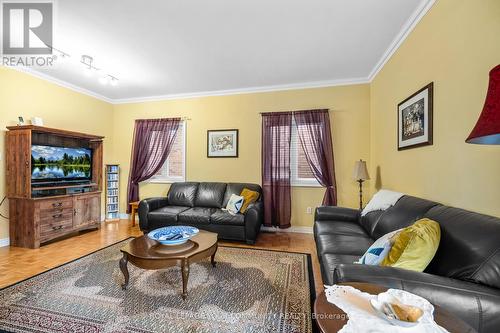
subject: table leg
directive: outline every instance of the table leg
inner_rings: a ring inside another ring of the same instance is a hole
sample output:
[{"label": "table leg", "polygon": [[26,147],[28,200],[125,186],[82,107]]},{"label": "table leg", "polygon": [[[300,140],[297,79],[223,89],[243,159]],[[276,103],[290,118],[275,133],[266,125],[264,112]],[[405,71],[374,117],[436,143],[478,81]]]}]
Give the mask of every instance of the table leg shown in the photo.
[{"label": "table leg", "polygon": [[186,259],[182,261],[181,269],[182,271],[182,277],[183,287],[182,298],[185,299],[186,299],[187,295],[187,289],[189,274],[189,261]]},{"label": "table leg", "polygon": [[132,224],[133,228],[135,225],[136,213],[136,209],[134,205],[131,210]]},{"label": "table leg", "polygon": [[123,252],[123,256],[119,263],[120,269],[124,277],[124,284],[122,284],[122,290],[126,290],[127,287],[129,282],[129,274],[127,266],[128,260],[127,254]]},{"label": "table leg", "polygon": [[215,268],[216,266],[215,257],[218,247],[218,245],[215,249],[215,250],[211,257],[211,265]]}]

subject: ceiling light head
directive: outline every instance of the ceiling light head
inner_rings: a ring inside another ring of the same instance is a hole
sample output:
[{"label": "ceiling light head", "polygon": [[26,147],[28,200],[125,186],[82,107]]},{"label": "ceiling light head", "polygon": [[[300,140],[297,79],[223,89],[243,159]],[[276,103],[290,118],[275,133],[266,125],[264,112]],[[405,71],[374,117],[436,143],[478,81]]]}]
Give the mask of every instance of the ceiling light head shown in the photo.
[{"label": "ceiling light head", "polygon": [[93,58],[90,56],[86,55],[82,55],[81,58],[81,62],[85,67],[84,72],[85,76],[89,77],[93,75],[93,73],[96,69],[93,65]]},{"label": "ceiling light head", "polygon": [[82,55],[81,58],[81,63],[87,66],[88,67],[94,67],[92,66],[93,62],[93,57],[86,55]]},{"label": "ceiling light head", "polygon": [[118,84],[118,79],[116,77],[110,76],[111,80],[110,81],[110,85],[113,86],[117,86]]}]

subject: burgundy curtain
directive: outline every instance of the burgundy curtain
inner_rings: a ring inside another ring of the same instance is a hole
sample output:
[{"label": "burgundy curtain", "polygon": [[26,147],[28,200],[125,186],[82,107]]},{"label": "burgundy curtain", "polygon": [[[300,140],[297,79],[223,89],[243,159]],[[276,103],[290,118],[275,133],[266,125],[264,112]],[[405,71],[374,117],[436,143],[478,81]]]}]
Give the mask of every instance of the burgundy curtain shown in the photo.
[{"label": "burgundy curtain", "polygon": [[291,214],[290,161],[291,127],[292,129],[292,113],[281,113],[266,113],[262,115],[262,178],[264,201],[264,209],[265,215],[264,224],[267,226],[276,226],[280,228],[286,228],[290,227]]},{"label": "burgundy curtain", "polygon": [[318,181],[326,190],[323,200],[323,205],[330,206],[337,206],[336,182],[334,170],[334,162],[330,123],[328,110],[312,110],[306,111],[294,112],[294,118],[299,139],[304,151],[309,165],[315,177]]},{"label": "burgundy curtain", "polygon": [[[172,148],[181,119],[179,118],[171,118],[169,119],[158,119],[136,120],[135,125],[131,161],[131,166],[128,185],[128,203],[139,200],[139,183],[148,179],[155,175],[161,168],[164,164]],[[127,204],[127,212],[130,213],[130,208]]]}]

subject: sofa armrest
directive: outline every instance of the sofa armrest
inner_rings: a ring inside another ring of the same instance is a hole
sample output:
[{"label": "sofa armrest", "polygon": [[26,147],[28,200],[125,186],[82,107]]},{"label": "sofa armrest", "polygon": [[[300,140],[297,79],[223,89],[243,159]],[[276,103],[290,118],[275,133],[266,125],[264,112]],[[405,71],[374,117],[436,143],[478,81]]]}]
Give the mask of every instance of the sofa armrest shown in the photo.
[{"label": "sofa armrest", "polygon": [[476,330],[483,333],[495,332],[500,325],[500,290],[471,282],[397,268],[355,264],[340,264],[334,270],[334,282],[363,282],[372,283],[389,288],[402,289],[418,295],[447,310],[467,323]]},{"label": "sofa armrest", "polygon": [[245,239],[248,244],[254,244],[263,222],[264,216],[264,205],[262,201],[258,201],[250,205],[244,214],[245,216]]},{"label": "sofa armrest", "polygon": [[321,206],[316,208],[315,213],[315,218],[314,216],[315,221],[319,221],[324,220],[326,221],[333,220],[351,222],[358,222],[360,215],[360,211],[355,209],[341,207],[329,206]]},{"label": "sofa armrest", "polygon": [[168,199],[165,197],[156,197],[152,198],[148,198],[140,201],[138,209],[139,223],[140,229],[144,231],[149,231],[148,225],[148,221],[147,217],[148,213],[155,210],[168,205]]}]

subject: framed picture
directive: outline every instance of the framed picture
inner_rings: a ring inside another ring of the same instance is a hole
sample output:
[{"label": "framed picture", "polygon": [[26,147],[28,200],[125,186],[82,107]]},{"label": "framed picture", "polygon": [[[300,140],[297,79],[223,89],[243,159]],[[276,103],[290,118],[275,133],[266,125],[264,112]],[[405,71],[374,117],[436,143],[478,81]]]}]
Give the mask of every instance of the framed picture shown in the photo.
[{"label": "framed picture", "polygon": [[238,129],[229,129],[225,130],[207,130],[207,157],[212,158],[217,158],[238,157]]},{"label": "framed picture", "polygon": [[433,141],[433,82],[427,85],[400,103],[398,105],[398,150],[408,149],[428,145],[432,145]]}]

